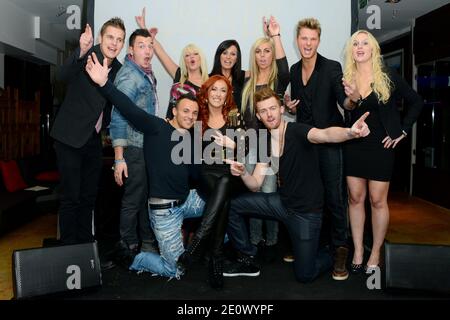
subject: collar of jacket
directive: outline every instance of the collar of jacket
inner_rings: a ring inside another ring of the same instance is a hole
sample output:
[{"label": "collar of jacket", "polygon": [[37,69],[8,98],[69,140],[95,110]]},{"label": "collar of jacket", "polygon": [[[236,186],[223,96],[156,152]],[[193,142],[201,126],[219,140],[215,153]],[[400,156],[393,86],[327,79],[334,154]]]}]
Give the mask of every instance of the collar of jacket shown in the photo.
[{"label": "collar of jacket", "polygon": [[147,74],[143,71],[141,67],[134,62],[134,61],[129,58],[128,53],[125,57],[124,64],[128,64],[130,65],[142,74],[142,75],[147,76]]}]

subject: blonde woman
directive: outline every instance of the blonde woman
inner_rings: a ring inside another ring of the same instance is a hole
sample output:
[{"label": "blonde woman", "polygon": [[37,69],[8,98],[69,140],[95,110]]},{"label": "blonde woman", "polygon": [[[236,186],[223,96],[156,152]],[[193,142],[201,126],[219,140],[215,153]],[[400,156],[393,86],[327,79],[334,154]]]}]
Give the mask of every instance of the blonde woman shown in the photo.
[{"label": "blonde woman", "polygon": [[[156,28],[148,29],[154,38],[153,45],[154,51],[156,55],[165,69],[172,78],[174,82],[171,90],[171,94],[167,111],[166,118],[173,118],[172,110],[176,102],[177,92],[184,94],[189,91],[197,93],[202,85],[208,78],[208,71],[206,59],[201,49],[194,44],[189,44],[183,48],[180,58],[179,64],[178,66],[164,49],[160,42],[156,38],[157,30]],[[141,16],[136,16],[136,21],[140,28],[146,29],[145,16],[146,12],[144,7]]]},{"label": "blonde woman", "polygon": [[[370,274],[380,263],[380,251],[387,231],[389,220],[389,210],[387,200],[390,180],[393,172],[394,158],[394,149],[399,142],[406,137],[413,124],[417,120],[423,105],[421,97],[394,71],[385,69],[383,64],[379,45],[375,38],[367,31],[359,30],[352,35],[345,48],[345,60],[343,84],[345,92],[352,102],[353,109],[350,113],[350,123],[354,122],[361,115],[369,110],[370,114],[366,120],[370,130],[370,135],[357,141],[348,142],[344,151],[346,176],[349,192],[349,214],[353,241],[355,249],[351,266],[351,273],[359,273],[365,271]],[[364,251],[363,236],[365,217],[365,210],[364,203],[368,191],[370,199],[372,218],[373,243],[370,256],[364,268],[363,262]],[[402,120],[396,104],[397,98],[404,98],[408,109],[405,116]]]},{"label": "blonde woman", "polygon": [[[280,27],[275,18],[272,16],[267,21],[263,17],[263,28],[266,34],[266,37],[258,39],[252,47],[250,55],[250,77],[247,78],[242,92],[241,109],[243,116],[245,128],[257,130],[264,127],[255,116],[254,94],[263,88],[268,87],[275,91],[282,98],[289,82],[289,71],[288,64],[281,40]],[[250,234],[251,242],[262,250],[264,260],[269,262],[275,259],[275,246],[278,240],[278,221],[265,221],[266,227],[266,236],[264,240],[263,235],[263,220],[251,218],[250,221]],[[270,193],[276,191],[276,175],[267,175],[264,182],[261,187],[261,192]],[[249,150],[248,161],[246,165],[246,170],[252,174],[257,159],[255,150]]]}]

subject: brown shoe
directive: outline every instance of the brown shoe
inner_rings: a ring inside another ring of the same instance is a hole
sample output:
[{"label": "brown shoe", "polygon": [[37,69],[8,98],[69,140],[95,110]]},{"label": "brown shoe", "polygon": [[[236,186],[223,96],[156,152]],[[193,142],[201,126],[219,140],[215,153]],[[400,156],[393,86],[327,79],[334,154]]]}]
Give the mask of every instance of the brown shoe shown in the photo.
[{"label": "brown shoe", "polygon": [[336,249],[334,259],[334,268],[332,274],[332,278],[339,281],[341,280],[345,280],[348,278],[349,274],[346,265],[349,249],[341,246]]}]

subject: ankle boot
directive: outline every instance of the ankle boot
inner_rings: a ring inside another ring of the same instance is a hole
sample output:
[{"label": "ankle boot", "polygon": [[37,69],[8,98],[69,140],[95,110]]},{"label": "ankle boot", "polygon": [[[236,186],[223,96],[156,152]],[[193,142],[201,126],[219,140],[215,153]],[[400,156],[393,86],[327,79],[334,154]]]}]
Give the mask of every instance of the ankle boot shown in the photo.
[{"label": "ankle boot", "polygon": [[211,287],[215,289],[222,289],[224,284],[223,281],[223,259],[221,258],[215,257],[211,257],[210,262],[209,260],[208,274],[209,282]]}]

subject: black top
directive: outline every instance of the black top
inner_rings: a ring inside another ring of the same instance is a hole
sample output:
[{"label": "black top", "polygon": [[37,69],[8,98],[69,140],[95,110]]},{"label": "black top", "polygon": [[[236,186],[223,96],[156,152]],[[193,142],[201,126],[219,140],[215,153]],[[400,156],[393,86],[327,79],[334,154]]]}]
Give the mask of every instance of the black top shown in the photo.
[{"label": "black top", "polygon": [[[139,108],[124,94],[114,87],[114,86],[109,80],[106,85],[100,89],[100,92],[112,103],[117,107],[122,115],[138,130],[144,134],[144,143],[143,148],[149,184],[149,197],[155,197],[167,199],[185,199],[189,193],[189,178],[196,170],[193,165],[185,165],[186,162],[193,163],[194,152],[193,151],[187,161],[180,164],[175,164],[171,156],[173,147],[181,149],[180,141],[184,141],[184,146],[188,148],[192,148],[192,133],[186,132],[182,137],[181,134],[175,135],[180,138],[176,141],[172,141],[172,134],[177,130],[164,120],[150,114]],[[177,151],[176,154],[184,154]]]},{"label": "black top", "polygon": [[[289,69],[287,59],[288,58],[284,57],[276,60],[278,71],[274,86],[274,90],[282,101],[284,96],[285,91],[289,83]],[[247,107],[243,115],[245,129],[256,129],[264,128],[264,125],[259,121],[255,115],[255,109],[252,114],[249,107]],[[256,91],[260,90],[268,86],[267,84],[263,85],[256,85]],[[246,78],[244,84],[250,79]],[[240,110],[242,110],[241,107],[240,105]]]},{"label": "black top", "polygon": [[[174,78],[173,83],[171,90],[169,99],[169,103],[166,114],[166,118],[171,119],[173,118],[172,108],[176,105],[176,102],[178,98],[178,96],[176,96],[172,95],[172,91],[174,87],[174,86],[181,85],[180,83],[181,75],[181,71],[180,67],[178,67]],[[190,87],[195,90],[195,94],[197,94],[200,89],[200,87],[194,84],[187,79],[186,79],[184,83],[184,86],[186,86]]]},{"label": "black top", "polygon": [[240,79],[242,79],[241,81],[234,79],[232,79],[233,94],[233,98],[238,109],[240,109],[242,96],[242,91],[244,84],[245,75],[245,71],[243,70],[240,71],[241,74]]},{"label": "black top", "polygon": [[[74,148],[80,148],[86,143],[93,133],[100,115],[107,105],[105,98],[100,93],[97,86],[90,79],[85,70],[86,61],[91,52],[95,52],[100,62],[103,63],[103,57],[99,45],[95,45],[81,58],[79,58],[81,48],[77,48],[73,54],[69,57],[59,71],[59,78],[68,84],[65,98],[56,116],[50,135],[55,139]],[[115,58],[111,65],[111,70],[108,75],[109,81],[114,81],[116,75],[122,64]],[[103,120],[105,122],[110,117],[104,113]]]},{"label": "black top", "polygon": [[[386,104],[379,103],[380,110],[380,119],[386,131],[391,138],[395,139],[402,135],[402,130],[408,133],[418,118],[423,107],[423,100],[394,69],[388,69],[387,73],[393,84],[393,89],[390,98]],[[407,109],[405,116],[401,119],[400,111],[398,109],[396,103],[400,98],[404,98]]]},{"label": "black top", "polygon": [[[326,128],[332,126],[344,126],[343,120],[336,103],[342,106],[346,97],[342,82],[343,76],[341,66],[337,61],[330,60],[318,54],[315,66],[311,77],[307,85],[307,92],[305,93],[304,87],[302,81],[302,64],[301,60],[292,66],[290,70],[291,96],[292,99],[300,99],[300,103],[297,109],[297,122],[301,122],[306,123],[318,128]],[[303,107],[306,103],[306,108]]]},{"label": "black top", "polygon": [[[242,117],[240,113],[231,111],[228,117],[228,123],[218,129],[210,128],[211,127],[206,128],[202,141],[202,146],[203,164],[207,167],[214,166],[229,173],[230,173],[229,165],[224,160],[226,159],[243,162],[248,150],[248,138],[242,125]],[[226,135],[236,143],[236,148],[234,149],[223,147],[215,143],[213,138],[209,137],[209,133],[214,133],[218,130],[222,135]]]},{"label": "black top", "polygon": [[309,80],[305,85],[301,79],[300,84],[300,95],[302,98],[300,117],[301,118],[299,122],[305,123],[310,125],[314,125],[312,110],[313,101],[318,78],[318,73],[313,70]]},{"label": "black top", "polygon": [[[314,144],[310,143],[307,136],[312,127],[306,124],[298,123],[286,122],[285,143],[283,153],[279,161],[278,181],[279,183],[278,190],[282,203],[289,212],[294,213],[309,213],[314,212],[321,213],[323,206],[323,186],[320,175],[317,148]],[[271,167],[276,171],[276,158],[271,156]],[[258,152],[258,162],[266,162],[259,157],[265,157],[265,155]],[[267,141],[270,142],[270,134]]]},{"label": "black top", "polygon": [[280,183],[279,190],[281,200],[284,206],[289,210],[296,212],[314,212],[321,213],[323,206],[323,186],[320,174],[318,156],[316,146],[308,141],[307,136],[312,127],[308,125],[296,123],[286,123],[287,125],[285,136],[285,141],[284,150],[280,160],[279,179]]}]

